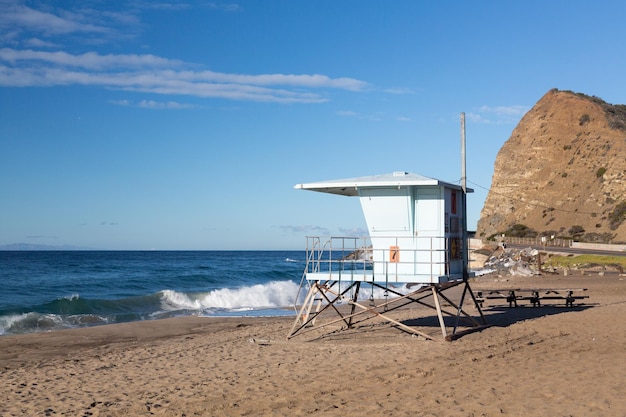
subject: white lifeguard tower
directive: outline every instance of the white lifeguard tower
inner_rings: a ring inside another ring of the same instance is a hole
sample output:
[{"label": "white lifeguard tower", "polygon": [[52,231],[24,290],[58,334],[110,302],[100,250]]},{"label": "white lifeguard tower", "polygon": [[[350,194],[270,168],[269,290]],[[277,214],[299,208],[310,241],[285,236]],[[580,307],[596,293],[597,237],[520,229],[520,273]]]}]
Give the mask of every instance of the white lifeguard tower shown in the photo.
[{"label": "white lifeguard tower", "polygon": [[[402,171],[382,175],[297,185],[296,188],[349,196],[359,196],[369,233],[372,269],[351,274],[351,279],[363,281],[376,281],[429,284],[446,282],[463,278],[463,239],[462,191],[462,187],[419,175]],[[307,273],[308,280],[333,277],[338,279],[341,271],[332,271],[330,277],[327,270]]]},{"label": "white lifeguard tower", "polygon": [[[307,237],[306,266],[300,288],[309,287],[304,300],[296,312],[296,320],[287,338],[314,328],[338,322],[350,327],[357,323],[356,318],[365,314],[365,319],[379,317],[408,332],[433,339],[431,335],[391,318],[389,312],[414,302],[436,309],[443,337],[449,339],[455,335],[460,320],[468,321],[472,328],[487,324],[468,284],[465,208],[465,190],[461,186],[403,171],[382,175],[300,184],[294,188],[359,198],[368,228],[369,237]],[[471,296],[482,320],[475,319],[462,308],[467,293]],[[454,302],[442,292],[464,283],[460,302]],[[341,317],[319,325],[318,317],[329,308]],[[372,287],[370,305],[358,298],[363,283]],[[375,287],[384,293],[384,301],[375,305],[373,297]],[[457,318],[450,333],[447,328],[443,315]],[[352,309],[340,309],[336,306],[344,301],[352,305]],[[440,297],[453,308],[453,312],[443,309]],[[428,297],[433,297],[433,303],[426,302]]]}]

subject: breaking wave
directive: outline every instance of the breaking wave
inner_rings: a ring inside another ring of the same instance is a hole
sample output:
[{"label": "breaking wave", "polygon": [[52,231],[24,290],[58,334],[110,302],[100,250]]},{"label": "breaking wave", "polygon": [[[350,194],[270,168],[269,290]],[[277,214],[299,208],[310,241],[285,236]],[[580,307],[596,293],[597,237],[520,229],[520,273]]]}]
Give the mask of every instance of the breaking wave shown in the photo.
[{"label": "breaking wave", "polygon": [[274,316],[292,314],[291,310],[298,287],[294,281],[271,281],[267,283],[235,288],[223,288],[205,292],[183,292],[167,289],[148,295],[109,300],[83,298],[78,293],[57,299],[39,306],[30,311],[16,313],[0,312],[0,335],[28,333],[115,323],[188,315],[219,316],[219,315]]}]

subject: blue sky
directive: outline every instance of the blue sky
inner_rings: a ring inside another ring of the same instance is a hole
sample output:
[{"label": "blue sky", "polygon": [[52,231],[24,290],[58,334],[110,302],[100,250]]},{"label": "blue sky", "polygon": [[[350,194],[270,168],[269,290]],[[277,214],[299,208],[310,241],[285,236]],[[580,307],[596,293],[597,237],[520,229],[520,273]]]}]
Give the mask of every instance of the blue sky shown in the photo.
[{"label": "blue sky", "polygon": [[0,245],[22,243],[114,249],[303,249],[306,235],[366,234],[366,228],[358,200],[292,189],[298,183],[408,171],[454,183],[460,180],[460,112],[466,112],[468,180],[476,192],[468,197],[468,227],[474,229],[491,182],[495,155],[524,114],[551,88],[583,92],[615,104],[626,103],[625,2],[541,1],[237,1],[0,1]]}]

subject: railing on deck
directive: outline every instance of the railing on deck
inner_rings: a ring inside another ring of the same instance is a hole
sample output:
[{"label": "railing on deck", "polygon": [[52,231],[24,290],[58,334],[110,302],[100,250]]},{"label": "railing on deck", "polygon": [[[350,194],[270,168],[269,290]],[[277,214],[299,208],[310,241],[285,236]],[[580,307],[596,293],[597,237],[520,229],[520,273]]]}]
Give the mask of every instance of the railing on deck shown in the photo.
[{"label": "railing on deck", "polygon": [[[389,248],[379,249],[373,249],[370,237],[307,237],[306,257],[307,261],[303,278],[309,273],[320,273],[339,274],[349,280],[356,275],[365,276],[370,275],[374,281],[385,281],[388,274],[403,275],[423,275],[436,276],[448,274],[445,265],[449,265],[450,247],[451,239],[440,237],[403,237],[375,238],[381,240],[386,240],[392,243]],[[459,257],[453,260],[462,262],[459,249]],[[397,260],[393,261],[393,254]]]},{"label": "railing on deck", "polygon": [[305,273],[352,271],[359,270],[364,271],[371,270],[372,262],[371,256],[372,252],[371,240],[367,237],[312,237],[308,236],[306,252],[307,254],[307,264],[305,268]]},{"label": "railing on deck", "polygon": [[[371,237],[350,237],[332,236],[328,237],[308,236],[306,250],[306,264],[295,300],[294,307],[297,314],[297,308],[303,289],[310,288],[307,274],[314,274],[323,280],[338,280],[352,281],[357,280],[382,283],[388,281],[411,283],[418,282],[434,282],[433,277],[450,274],[446,267],[450,267],[451,254],[457,252],[451,260],[462,264],[461,239],[438,237],[401,237],[377,238],[397,247],[398,262],[390,262],[392,248],[373,249]],[[402,269],[402,265],[412,265],[412,273],[405,273],[390,277],[390,275],[396,274],[398,269]],[[456,249],[450,246],[455,239]],[[462,278],[462,272],[455,275]],[[408,278],[401,282],[398,278]],[[466,247],[469,251],[469,240]],[[404,247],[413,249],[398,249]]]}]

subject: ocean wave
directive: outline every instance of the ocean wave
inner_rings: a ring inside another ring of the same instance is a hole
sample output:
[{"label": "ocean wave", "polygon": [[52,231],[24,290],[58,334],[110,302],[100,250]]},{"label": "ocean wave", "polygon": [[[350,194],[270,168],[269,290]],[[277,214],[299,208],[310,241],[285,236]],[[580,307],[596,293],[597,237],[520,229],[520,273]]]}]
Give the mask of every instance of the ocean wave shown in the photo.
[{"label": "ocean wave", "polygon": [[304,263],[304,260],[300,260],[287,257],[286,259],[285,257],[285,262],[290,263]]},{"label": "ocean wave", "polygon": [[[226,288],[216,289],[208,292],[188,293],[171,290],[160,291],[162,311],[197,311],[203,314],[220,313],[228,312],[230,316],[240,312],[248,312],[258,310],[283,309],[290,308],[304,301],[305,292],[301,292],[299,301],[294,299],[298,291],[298,285],[292,281],[272,281],[265,284],[260,284],[235,288]],[[358,298],[361,302],[370,298],[377,299],[383,299],[396,297],[400,294],[405,295],[418,289],[419,287],[403,285],[394,286],[390,287],[396,294],[377,287],[369,287],[364,284],[361,288]],[[335,289],[342,293],[342,288],[339,286]],[[346,294],[350,298],[354,297],[350,294]]]},{"label": "ocean wave", "polygon": [[57,252],[22,252],[0,253],[0,323],[0,334],[24,333],[62,328],[153,319],[186,315],[275,315],[289,311],[298,290],[294,281],[301,277],[304,260],[302,251],[61,251]]},{"label": "ocean wave", "polygon": [[252,309],[283,308],[292,306],[297,289],[297,284],[292,281],[271,281],[271,282],[238,288],[223,288],[201,293],[185,293],[172,290],[161,291],[162,301],[162,308],[169,310],[175,309],[206,310],[223,310]]},{"label": "ocean wave", "polygon": [[58,298],[52,301],[36,307],[34,310],[39,312],[60,315],[85,315],[89,314],[106,315],[127,314],[132,313],[139,314],[151,312],[160,306],[158,294],[154,294],[116,299],[97,299],[82,297],[78,294],[73,294],[70,296]]},{"label": "ocean wave", "polygon": [[262,311],[268,315],[282,315],[281,310],[292,307],[298,287],[294,281],[271,281],[267,283],[233,288],[221,288],[206,292],[184,292],[166,289],[153,294],[116,299],[90,299],[75,293],[34,307],[32,311],[18,312],[5,311],[0,313],[0,335],[27,333],[141,320],[146,320],[194,314],[203,315],[225,314],[230,315],[260,315],[254,311]]},{"label": "ocean wave", "polygon": [[[36,307],[31,312],[15,312],[5,311],[0,314],[0,335],[38,332],[115,323],[189,315],[214,316],[276,316],[289,314],[293,305],[303,302],[305,294],[301,291],[299,300],[294,300],[299,286],[293,281],[270,281],[270,282],[234,288],[220,288],[205,292],[187,292],[165,289],[153,294],[116,299],[90,299],[75,293],[52,301]],[[362,285],[358,300],[391,298],[397,295],[379,288]],[[406,294],[418,288],[413,287],[399,286],[392,289],[397,293]],[[339,286],[335,289],[342,293],[342,288]],[[352,294],[344,294],[351,299]]]},{"label": "ocean wave", "polygon": [[91,326],[95,325],[106,324],[110,322],[107,317],[89,314],[85,315],[73,315],[45,314],[34,312],[0,316],[0,335],[13,334],[20,334],[41,332],[71,328]]}]

